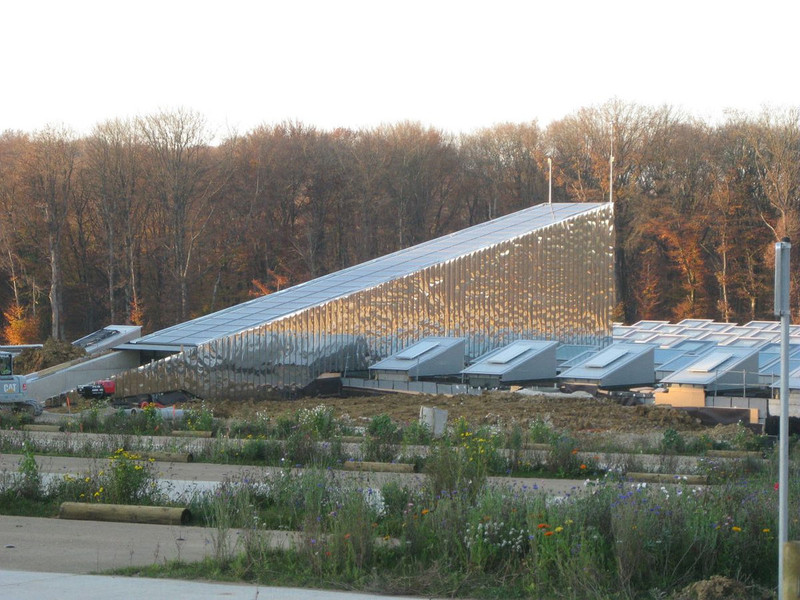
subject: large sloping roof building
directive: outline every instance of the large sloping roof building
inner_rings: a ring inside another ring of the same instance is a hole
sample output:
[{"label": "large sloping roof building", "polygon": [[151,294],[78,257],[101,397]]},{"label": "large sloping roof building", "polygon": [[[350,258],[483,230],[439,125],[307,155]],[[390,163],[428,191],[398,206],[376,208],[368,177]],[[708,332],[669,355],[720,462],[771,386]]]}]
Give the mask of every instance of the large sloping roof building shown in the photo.
[{"label": "large sloping roof building", "polygon": [[611,314],[616,298],[613,267],[613,205],[606,203],[556,203],[542,204],[453,233],[139,338],[121,346],[121,350],[141,352],[143,367],[119,375],[117,389],[128,394],[182,387],[204,397],[258,397],[275,388],[306,385],[322,372],[365,371],[373,363],[427,336],[464,337],[467,356],[472,358],[517,339],[550,339],[573,343],[602,344],[611,336]]}]

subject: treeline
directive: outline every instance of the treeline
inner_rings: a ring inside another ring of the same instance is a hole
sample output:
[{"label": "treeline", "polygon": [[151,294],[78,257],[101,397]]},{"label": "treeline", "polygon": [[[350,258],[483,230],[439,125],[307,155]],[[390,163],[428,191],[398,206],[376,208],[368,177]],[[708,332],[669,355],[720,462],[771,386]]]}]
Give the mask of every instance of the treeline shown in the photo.
[{"label": "treeline", "polygon": [[409,122],[362,130],[322,131],[295,121],[266,126],[213,143],[213,134],[202,116],[186,109],[99,124],[88,137],[78,137],[65,128],[51,127],[33,133],[7,132],[0,135],[0,304],[6,341],[17,343],[45,338],[73,339],[111,323],[139,323],[149,332],[547,200],[551,160],[553,201],[606,201],[613,192],[617,238],[618,320],[708,318],[739,322],[772,317],[773,242],[800,230],[800,112],[792,109],[729,117],[726,123],[714,126],[685,117],[669,107],[647,107],[615,101],[581,110],[544,128],[532,123],[499,125],[460,137]]}]

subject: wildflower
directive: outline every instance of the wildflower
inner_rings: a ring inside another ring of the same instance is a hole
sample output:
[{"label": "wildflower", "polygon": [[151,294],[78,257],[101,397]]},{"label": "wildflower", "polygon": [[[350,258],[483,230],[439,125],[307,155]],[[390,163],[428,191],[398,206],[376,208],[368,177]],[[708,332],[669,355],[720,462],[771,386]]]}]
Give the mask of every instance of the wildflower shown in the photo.
[{"label": "wildflower", "polygon": [[574,523],[575,522],[571,519],[569,519],[565,521],[566,526],[567,525],[570,525]]},{"label": "wildflower", "polygon": [[351,534],[350,533],[346,533],[344,536],[345,541],[346,540],[350,538],[351,536]]},{"label": "wildflower", "polygon": [[762,528],[762,533],[770,533],[771,530],[768,528],[764,528],[763,530]]},{"label": "wildflower", "polygon": [[425,515],[429,513],[430,512],[429,509],[426,508],[421,511],[422,516],[423,515]]},{"label": "wildflower", "polygon": [[563,527],[561,526],[557,526],[554,531],[558,533],[562,532],[563,531]]},{"label": "wildflower", "polygon": [[587,467],[587,465],[585,464],[581,464],[580,467],[581,470],[585,470]]},{"label": "wildflower", "polygon": [[571,451],[572,455],[576,455],[578,453],[578,449],[576,448],[575,448]]},{"label": "wildflower", "polygon": [[742,531],[741,527],[736,526],[733,526],[732,528],[731,526],[731,530],[735,532],[740,532]]},{"label": "wildflower", "polygon": [[545,523],[541,523],[539,524],[538,525],[538,529],[548,529],[551,527],[547,524]]},{"label": "wildflower", "polygon": [[555,533],[552,531],[548,531],[543,534],[546,536],[551,536]]}]

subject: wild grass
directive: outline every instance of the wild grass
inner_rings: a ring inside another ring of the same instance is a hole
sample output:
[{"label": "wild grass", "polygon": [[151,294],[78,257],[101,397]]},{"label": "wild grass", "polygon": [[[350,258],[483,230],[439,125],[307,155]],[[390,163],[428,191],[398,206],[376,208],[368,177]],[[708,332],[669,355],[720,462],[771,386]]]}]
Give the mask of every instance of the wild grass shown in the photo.
[{"label": "wild grass", "polygon": [[[267,479],[233,482],[221,496],[199,500],[195,510],[204,515],[201,505],[231,507],[225,515],[246,515],[227,524],[246,529],[238,547],[213,567],[227,577],[275,583],[275,572],[282,570],[280,581],[296,585],[309,584],[418,595],[493,598],[637,598],[664,597],[695,581],[721,575],[773,589],[777,581],[777,496],[772,473],[736,476],[716,486],[693,487],[680,482],[668,485],[636,484],[610,474],[558,499],[531,488],[513,491],[504,486],[489,486],[484,476],[491,453],[481,452],[485,438],[462,437],[469,446],[442,443],[436,447],[437,459],[428,464],[429,480],[418,488],[389,483],[380,490],[366,488],[329,470],[287,471]],[[277,553],[268,542],[268,529],[287,528],[301,532],[291,550]],[[793,508],[792,535],[799,535],[797,507]],[[212,507],[206,511],[209,524],[221,523]],[[793,477],[792,498],[800,491],[797,478]]]},{"label": "wild grass", "polygon": [[[282,454],[286,468],[268,475],[259,469],[187,499],[197,523],[213,527],[213,558],[204,565],[204,576],[376,591],[417,595],[487,598],[663,598],[691,582],[721,575],[773,589],[777,581],[777,501],[775,461],[724,461],[707,458],[703,468],[714,475],[712,486],[635,484],[612,471],[601,477],[570,435],[547,431],[549,468],[558,473],[586,476],[586,485],[556,498],[532,487],[517,489],[489,484],[489,474],[509,469],[513,455],[501,451],[507,440],[500,433],[459,420],[448,436],[433,442],[424,466],[425,476],[406,486],[394,481],[376,490],[333,469],[338,458],[335,444],[320,446],[323,436],[336,436],[336,425],[322,412],[280,424],[286,443],[252,438],[240,446],[238,451],[262,458]],[[19,506],[51,506],[65,500],[143,504],[167,501],[155,485],[151,464],[121,447],[97,463],[91,473],[44,483],[28,445],[17,472],[6,476],[0,500],[0,510],[19,510]],[[402,448],[402,436],[392,423],[378,418],[368,435]],[[290,549],[277,551],[272,543],[274,531],[295,532]],[[662,450],[665,461],[676,459],[672,447],[681,442],[666,432]],[[800,510],[792,507],[790,539],[800,534]],[[793,468],[790,499],[800,496],[800,474]],[[162,566],[170,576],[187,571],[187,566]],[[305,456],[307,469],[291,470],[299,456]]]}]

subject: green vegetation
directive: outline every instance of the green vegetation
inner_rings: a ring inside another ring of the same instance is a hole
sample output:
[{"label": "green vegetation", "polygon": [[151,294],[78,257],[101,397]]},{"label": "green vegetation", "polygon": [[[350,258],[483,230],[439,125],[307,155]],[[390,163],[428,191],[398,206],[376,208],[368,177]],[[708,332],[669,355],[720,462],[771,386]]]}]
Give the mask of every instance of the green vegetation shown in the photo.
[{"label": "green vegetation", "polygon": [[[611,475],[557,501],[536,490],[487,486],[483,477],[491,457],[480,437],[462,436],[468,447],[436,444],[437,459],[427,464],[430,480],[419,489],[391,483],[379,490],[365,489],[330,470],[313,469],[295,473],[287,471],[258,481],[250,478],[225,483],[217,491],[197,498],[191,509],[200,520],[216,529],[214,557],[200,565],[175,564],[128,570],[134,574],[191,577],[201,572],[207,577],[289,585],[306,585],[406,594],[484,598],[661,598],[695,581],[722,575],[767,587],[776,586],[777,552],[776,538],[777,496],[770,471],[708,487],[633,484]],[[300,533],[291,551],[277,552],[269,543],[268,529],[291,529]],[[228,530],[233,527],[245,529],[235,544]],[[791,494],[800,492],[796,478]]]},{"label": "green vegetation", "polygon": [[[167,576],[191,576],[200,569],[204,577],[292,585],[309,585],[407,594],[485,598],[664,598],[689,584],[718,574],[773,589],[777,576],[775,460],[703,458],[699,467],[712,476],[713,486],[692,487],[679,480],[669,485],[633,484],[616,471],[602,472],[568,432],[557,432],[540,423],[502,433],[458,419],[446,436],[432,441],[419,463],[426,476],[412,484],[400,478],[378,488],[367,488],[333,468],[343,460],[341,435],[355,433],[351,424],[337,422],[324,406],[283,419],[254,421],[249,438],[241,441],[211,440],[211,458],[282,464],[287,467],[267,474],[255,472],[223,482],[212,491],[171,499],[155,482],[151,462],[119,446],[91,473],[44,480],[36,465],[32,440],[25,441],[17,473],[4,474],[0,503],[2,514],[54,515],[62,501],[189,505],[194,524],[212,527],[212,556],[200,565],[166,564],[127,572]],[[586,480],[585,484],[556,499],[531,486],[489,485],[488,475],[521,472],[526,469]],[[408,439],[430,435],[416,427],[411,431],[380,414],[364,427],[364,443],[402,453],[409,449]],[[687,440],[678,432],[666,429],[659,444],[663,467],[671,465],[677,451],[706,450],[710,439]],[[523,445],[534,440],[549,445],[543,464],[525,465]],[[277,551],[270,542],[270,530],[297,532],[290,551]],[[741,448],[754,445],[752,436],[734,431],[724,445]],[[792,472],[790,497],[800,494],[800,476]],[[800,535],[796,517],[791,535]],[[309,469],[290,469],[301,461]]]}]

